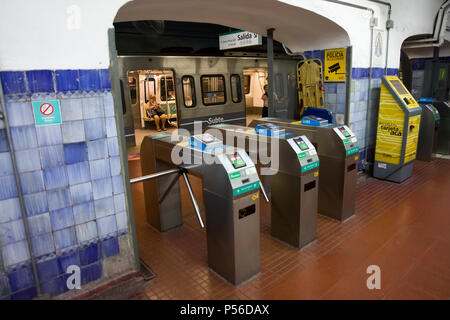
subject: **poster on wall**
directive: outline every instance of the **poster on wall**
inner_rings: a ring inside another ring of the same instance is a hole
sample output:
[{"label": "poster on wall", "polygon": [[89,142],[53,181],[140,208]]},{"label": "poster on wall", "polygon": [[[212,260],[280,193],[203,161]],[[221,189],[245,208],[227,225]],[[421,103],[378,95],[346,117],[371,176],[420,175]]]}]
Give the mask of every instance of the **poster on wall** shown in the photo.
[{"label": "poster on wall", "polygon": [[374,29],[373,33],[372,58],[372,66],[376,68],[384,68],[385,64],[384,58],[385,50],[385,34],[384,30]]},{"label": "poster on wall", "polygon": [[346,78],[346,49],[344,48],[337,49],[325,50],[324,63],[324,82],[345,82]]}]

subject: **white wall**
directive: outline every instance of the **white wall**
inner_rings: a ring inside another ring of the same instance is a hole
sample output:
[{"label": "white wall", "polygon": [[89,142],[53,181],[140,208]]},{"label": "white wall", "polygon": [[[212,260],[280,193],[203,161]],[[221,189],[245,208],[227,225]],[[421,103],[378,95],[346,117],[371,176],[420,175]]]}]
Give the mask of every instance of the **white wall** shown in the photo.
[{"label": "white wall", "polygon": [[[108,68],[109,64],[107,29],[111,27],[118,8],[127,1],[121,0],[1,0],[0,7],[0,70],[65,69],[81,69]],[[79,26],[77,29],[77,11],[68,12],[74,5],[79,8]]]},{"label": "white wall", "polygon": [[[353,67],[368,67],[370,52],[370,31],[369,24],[370,12],[320,0],[245,0],[194,0],[186,1],[164,0],[134,0],[125,5],[116,18],[116,12],[128,1],[124,0],[2,0],[0,6],[0,70],[13,70],[81,68],[107,68],[109,64],[107,30],[115,19],[138,19],[142,18],[187,21],[200,21],[224,24],[261,33],[268,27],[276,27],[275,38],[289,46],[294,51],[300,51],[340,47],[351,44],[353,48]],[[392,4],[392,18],[396,27],[390,33],[389,67],[398,68],[401,43],[408,37],[415,34],[431,33],[438,8],[442,4],[442,0],[394,0]],[[366,0],[348,0],[348,1],[373,8],[378,19],[378,28],[384,30],[387,8]],[[79,20],[77,16],[77,10],[71,12],[67,10],[74,5],[79,8]]]},{"label": "white wall", "polygon": [[[400,49],[404,40],[412,35],[428,33],[432,33],[434,25],[434,20],[440,6],[444,2],[441,0],[384,0],[392,4],[391,20],[394,20],[394,28],[390,30],[389,41],[388,68],[398,68],[400,59]],[[353,49],[353,67],[368,67],[370,59],[370,28],[369,23],[371,15],[370,11],[366,11],[324,1],[296,0],[281,0],[284,2],[297,5],[313,11],[336,22],[348,32]],[[373,28],[384,32],[383,37],[385,49],[386,33],[385,27],[387,18],[388,8],[389,7],[365,0],[349,0],[344,2],[346,2],[372,8],[374,11],[374,15],[378,20],[378,25]],[[385,61],[385,50],[383,50],[383,55],[380,60]],[[376,67],[384,67],[385,63],[381,66],[375,64]],[[324,47],[319,49],[329,48],[324,43]]]},{"label": "white wall", "polygon": [[433,32],[435,18],[441,5],[445,1],[439,0],[397,0],[393,1],[389,1],[392,3],[392,15],[391,17],[394,21],[394,28],[391,32],[391,40],[392,49],[389,54],[389,65],[399,64],[400,56],[400,50],[404,40],[411,36],[419,34],[432,34]]}]

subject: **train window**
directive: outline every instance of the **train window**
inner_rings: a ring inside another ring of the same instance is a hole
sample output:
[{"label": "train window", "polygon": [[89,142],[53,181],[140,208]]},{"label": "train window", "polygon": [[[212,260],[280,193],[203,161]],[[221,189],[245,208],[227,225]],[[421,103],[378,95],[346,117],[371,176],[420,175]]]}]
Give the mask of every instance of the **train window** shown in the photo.
[{"label": "train window", "polygon": [[156,86],[155,79],[152,77],[147,76],[144,83],[145,99],[145,101],[149,101],[151,95],[155,95],[156,93]]},{"label": "train window", "polygon": [[[160,80],[160,100],[163,101],[171,100],[175,100],[175,94],[173,78],[171,77],[161,77]],[[168,96],[168,99],[166,99],[166,92]],[[167,91],[166,88],[166,83],[167,85]]]},{"label": "train window", "polygon": [[275,93],[277,98],[280,99],[284,97],[285,95],[285,85],[283,75],[279,73],[275,74]]},{"label": "train window", "polygon": [[196,103],[195,89],[194,78],[191,76],[183,76],[182,78],[183,94],[184,105],[186,108],[190,108],[195,107]]},{"label": "train window", "polygon": [[242,101],[241,81],[240,76],[236,74],[232,74],[230,78],[231,88],[231,94],[232,100],[234,103],[238,103]]},{"label": "train window", "polygon": [[250,93],[251,77],[250,75],[244,75],[244,94],[248,94]]},{"label": "train window", "polygon": [[130,77],[128,78],[129,86],[130,90],[131,104],[136,104],[137,98],[136,83],[136,79],[132,77]]},{"label": "train window", "polygon": [[206,106],[210,105],[214,105],[225,104],[226,100],[225,87],[225,79],[223,75],[206,75],[201,77],[202,94],[203,104]]}]

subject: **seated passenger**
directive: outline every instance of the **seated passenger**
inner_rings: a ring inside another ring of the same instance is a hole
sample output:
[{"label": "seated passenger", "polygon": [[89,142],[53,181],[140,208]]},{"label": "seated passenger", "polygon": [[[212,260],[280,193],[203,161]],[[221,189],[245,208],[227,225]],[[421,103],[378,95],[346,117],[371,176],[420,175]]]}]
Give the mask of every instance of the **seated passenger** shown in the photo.
[{"label": "seated passenger", "polygon": [[148,117],[154,119],[156,125],[157,131],[161,131],[160,126],[160,120],[162,124],[162,131],[166,131],[165,125],[167,118],[159,103],[158,105],[156,102],[156,97],[155,95],[151,95],[149,100],[145,106],[145,110]]}]

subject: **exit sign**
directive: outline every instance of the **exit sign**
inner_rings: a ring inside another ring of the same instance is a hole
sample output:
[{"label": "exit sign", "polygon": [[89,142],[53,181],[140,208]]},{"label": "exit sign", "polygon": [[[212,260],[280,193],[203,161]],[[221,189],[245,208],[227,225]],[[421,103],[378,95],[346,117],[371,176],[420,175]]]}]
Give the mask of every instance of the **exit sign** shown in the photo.
[{"label": "exit sign", "polygon": [[260,45],[262,44],[262,39],[261,35],[241,30],[231,32],[222,34],[219,35],[219,46],[220,50],[223,50],[249,46]]}]

